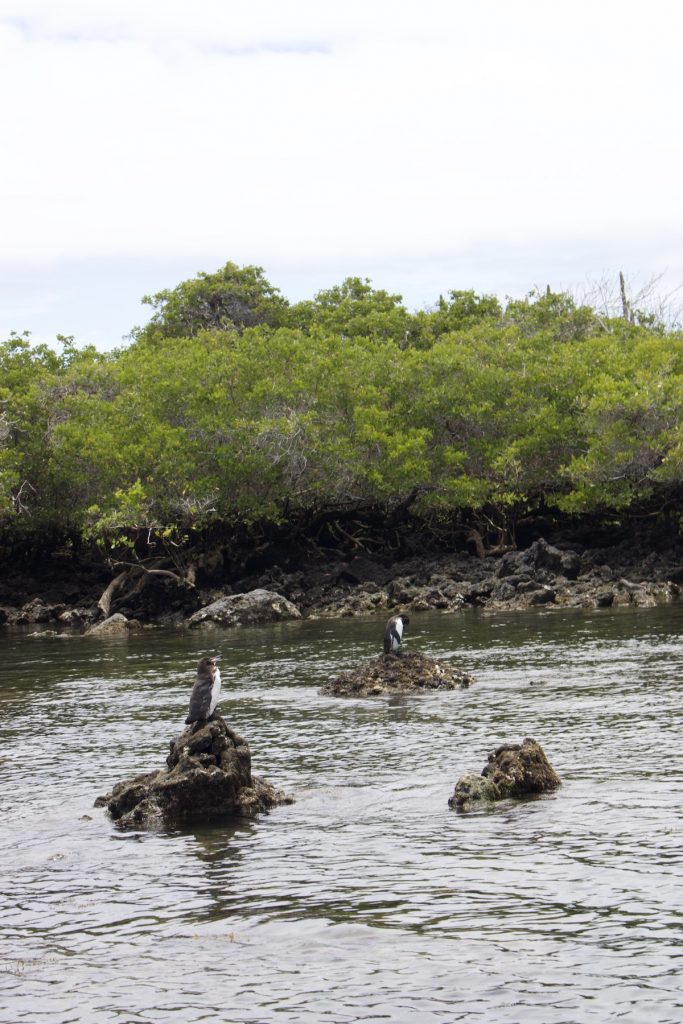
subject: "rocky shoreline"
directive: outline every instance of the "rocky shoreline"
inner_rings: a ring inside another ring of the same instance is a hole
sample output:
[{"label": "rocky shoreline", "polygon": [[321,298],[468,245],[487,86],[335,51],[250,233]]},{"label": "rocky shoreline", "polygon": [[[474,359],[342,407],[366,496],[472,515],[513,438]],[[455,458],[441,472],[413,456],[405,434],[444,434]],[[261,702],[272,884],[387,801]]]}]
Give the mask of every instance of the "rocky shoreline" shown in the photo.
[{"label": "rocky shoreline", "polygon": [[[122,628],[157,625],[197,628],[251,625],[284,619],[394,614],[397,609],[409,612],[436,610],[453,613],[475,608],[491,611],[514,611],[537,607],[547,608],[636,606],[649,607],[676,599],[683,581],[683,557],[680,550],[640,551],[629,541],[612,547],[588,548],[576,543],[550,543],[540,538],[522,550],[512,550],[482,558],[467,552],[425,555],[391,562],[363,554],[347,559],[334,552],[294,569],[275,565],[259,573],[199,579],[195,587],[181,587],[169,578],[158,576],[111,606]],[[18,572],[0,581],[0,627],[39,625],[59,632],[79,632],[102,625],[103,613],[98,602],[109,578],[103,568],[80,576],[66,564],[61,575],[43,582],[25,578]]]}]

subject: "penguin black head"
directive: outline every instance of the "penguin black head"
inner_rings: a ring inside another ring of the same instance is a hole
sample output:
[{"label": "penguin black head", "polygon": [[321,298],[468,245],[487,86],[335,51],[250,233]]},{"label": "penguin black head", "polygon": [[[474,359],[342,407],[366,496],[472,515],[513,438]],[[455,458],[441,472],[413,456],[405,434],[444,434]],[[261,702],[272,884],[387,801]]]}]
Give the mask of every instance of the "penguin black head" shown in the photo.
[{"label": "penguin black head", "polygon": [[200,661],[198,667],[198,673],[203,672],[207,674],[213,675],[213,672],[217,666],[217,662],[220,658],[220,655],[212,656],[206,655]]}]

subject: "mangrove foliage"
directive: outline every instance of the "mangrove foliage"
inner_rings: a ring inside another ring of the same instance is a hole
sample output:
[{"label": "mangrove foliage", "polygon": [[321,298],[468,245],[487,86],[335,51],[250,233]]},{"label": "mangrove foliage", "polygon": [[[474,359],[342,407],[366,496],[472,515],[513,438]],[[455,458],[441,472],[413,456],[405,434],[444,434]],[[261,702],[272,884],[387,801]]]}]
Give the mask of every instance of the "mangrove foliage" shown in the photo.
[{"label": "mangrove foliage", "polygon": [[510,536],[519,517],[549,509],[568,515],[635,516],[675,510],[683,479],[683,335],[644,315],[607,316],[560,293],[534,294],[506,302],[470,291],[451,291],[428,310],[409,312],[398,295],[375,289],[368,280],[353,277],[305,302],[289,303],[257,268],[229,264],[214,274],[203,274],[144,300],[155,310],[148,325],[134,330],[127,346],[107,354],[60,337],[54,349],[14,334],[0,346],[0,522],[5,552],[20,542],[94,544],[106,551],[184,551],[213,530],[248,531],[258,525],[309,524],[326,516],[371,510],[389,523],[400,508],[430,524],[491,524]]}]

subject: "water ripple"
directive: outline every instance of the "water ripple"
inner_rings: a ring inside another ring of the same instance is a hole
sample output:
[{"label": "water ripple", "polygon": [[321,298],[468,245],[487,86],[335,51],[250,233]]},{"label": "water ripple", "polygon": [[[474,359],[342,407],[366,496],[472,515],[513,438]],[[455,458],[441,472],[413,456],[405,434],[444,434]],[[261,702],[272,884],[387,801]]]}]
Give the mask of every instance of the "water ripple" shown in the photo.
[{"label": "water ripple", "polygon": [[[679,739],[683,659],[683,604],[654,610],[414,617],[409,642],[435,656],[453,658],[478,678],[468,691],[369,701],[322,698],[316,690],[328,677],[377,651],[377,621],[312,622],[210,635],[221,655],[226,689],[220,709],[252,745],[254,770],[295,793],[297,802],[255,822],[147,834],[119,833],[91,803],[118,779],[163,763],[170,738],[181,729],[194,666],[207,639],[197,634],[153,632],[116,642],[37,643],[18,632],[4,636],[0,678],[0,873],[0,1022],[224,1022],[492,1022],[499,1024],[682,1020],[683,759]],[[564,783],[555,795],[465,816],[448,811],[446,800],[462,771],[480,769],[495,744],[527,735],[539,738]]]}]

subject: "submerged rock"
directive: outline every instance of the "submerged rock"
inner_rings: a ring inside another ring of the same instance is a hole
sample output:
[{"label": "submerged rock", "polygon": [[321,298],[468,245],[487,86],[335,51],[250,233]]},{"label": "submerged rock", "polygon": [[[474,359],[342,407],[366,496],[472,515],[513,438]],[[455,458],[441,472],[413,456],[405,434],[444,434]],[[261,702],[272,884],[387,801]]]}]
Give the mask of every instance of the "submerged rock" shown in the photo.
[{"label": "submerged rock", "polygon": [[26,635],[28,639],[52,640],[57,639],[57,640],[72,639],[78,635],[76,634],[65,632],[61,632],[51,629],[45,629],[40,631],[34,631]]},{"label": "submerged rock", "polygon": [[251,754],[246,740],[230,728],[220,716],[215,717],[194,732],[192,726],[170,743],[167,767],[117,784],[110,793],[97,799],[94,806],[106,806],[110,816],[123,827],[144,828],[167,827],[192,821],[210,822],[232,817],[253,817],[278,805],[292,803],[292,799],[266,781],[251,775]]},{"label": "submerged rock", "polygon": [[376,696],[401,693],[420,692],[439,689],[448,690],[467,688],[475,680],[468,673],[437,661],[419,652],[404,650],[397,654],[384,654],[365,662],[352,671],[346,672],[331,680],[320,689],[320,694],[338,696]]},{"label": "submerged rock", "polygon": [[550,764],[541,746],[533,738],[525,738],[521,744],[504,744],[488,755],[488,762],[481,774],[467,773],[460,777],[448,802],[452,808],[466,810],[475,803],[485,801],[495,801],[508,798],[518,798],[551,791],[561,785],[561,780]]},{"label": "submerged rock", "polygon": [[245,625],[253,625],[291,619],[302,618],[299,609],[291,602],[276,592],[259,588],[245,593],[227,595],[198,610],[189,619],[187,624],[191,627],[221,626],[230,627]]}]

